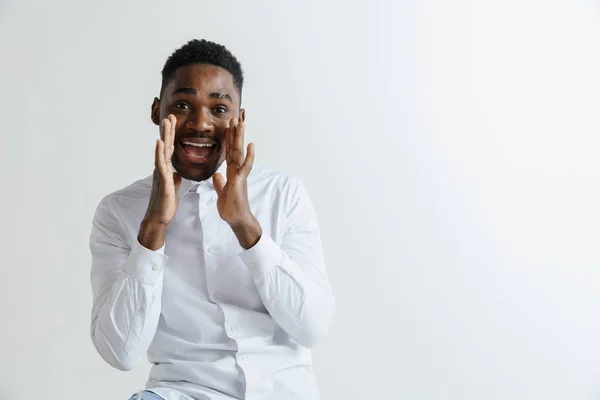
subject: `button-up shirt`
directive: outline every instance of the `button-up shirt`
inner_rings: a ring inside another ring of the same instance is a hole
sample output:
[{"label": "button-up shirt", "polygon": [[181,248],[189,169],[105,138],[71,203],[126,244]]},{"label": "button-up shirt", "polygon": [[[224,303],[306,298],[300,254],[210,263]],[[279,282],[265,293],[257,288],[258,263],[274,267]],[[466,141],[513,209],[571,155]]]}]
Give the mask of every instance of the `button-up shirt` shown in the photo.
[{"label": "button-up shirt", "polygon": [[[313,207],[303,184],[294,178],[255,166],[247,179],[250,208],[262,227],[262,236],[256,245],[246,251],[242,248],[232,230],[219,216],[216,203],[217,196],[211,180],[196,182],[184,179],[180,188],[178,209],[167,230],[165,244],[160,250],[152,251],[143,247],[137,240],[140,224],[147,209],[152,183],[151,175],[103,198],[99,204],[93,220],[90,242],[92,258],[91,280],[93,292],[91,335],[96,349],[107,363],[121,370],[131,370],[146,354],[152,366],[146,388],[168,400],[241,399],[281,400],[298,399],[310,400],[320,398],[312,370],[310,349],[327,334],[334,314],[334,300],[324,265],[319,230]],[[225,162],[219,170],[225,172]]]}]

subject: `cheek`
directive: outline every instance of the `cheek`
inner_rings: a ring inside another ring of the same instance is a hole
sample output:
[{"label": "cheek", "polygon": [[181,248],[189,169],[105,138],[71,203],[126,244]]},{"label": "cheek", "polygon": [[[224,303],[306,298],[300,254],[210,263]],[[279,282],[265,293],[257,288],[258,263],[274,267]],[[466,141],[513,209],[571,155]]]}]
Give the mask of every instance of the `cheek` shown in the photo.
[{"label": "cheek", "polygon": [[176,142],[185,137],[186,133],[185,125],[185,121],[181,120],[182,119],[177,119],[177,121],[175,129],[175,140]]},{"label": "cheek", "polygon": [[228,128],[230,120],[230,118],[225,118],[227,117],[220,116],[220,118],[215,118],[214,123],[215,127],[218,129],[223,131]]},{"label": "cheek", "polygon": [[170,111],[167,105],[163,102],[161,102],[161,103],[158,110],[161,120],[165,118],[169,115]]},{"label": "cheek", "polygon": [[215,125],[215,135],[220,138],[224,140],[226,136],[226,131],[228,127],[228,122],[220,121],[216,122],[215,121],[214,127]]}]

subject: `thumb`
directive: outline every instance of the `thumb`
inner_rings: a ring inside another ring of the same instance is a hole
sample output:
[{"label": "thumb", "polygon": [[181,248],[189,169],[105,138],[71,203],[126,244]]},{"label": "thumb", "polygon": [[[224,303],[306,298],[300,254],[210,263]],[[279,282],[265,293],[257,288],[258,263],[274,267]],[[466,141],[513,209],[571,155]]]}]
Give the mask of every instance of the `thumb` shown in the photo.
[{"label": "thumb", "polygon": [[175,189],[178,191],[181,186],[182,182],[182,176],[175,172],[173,174],[173,180]]},{"label": "thumb", "polygon": [[225,185],[225,179],[221,173],[215,173],[213,176],[213,184],[217,193],[218,197],[220,197],[223,191],[223,189]]}]

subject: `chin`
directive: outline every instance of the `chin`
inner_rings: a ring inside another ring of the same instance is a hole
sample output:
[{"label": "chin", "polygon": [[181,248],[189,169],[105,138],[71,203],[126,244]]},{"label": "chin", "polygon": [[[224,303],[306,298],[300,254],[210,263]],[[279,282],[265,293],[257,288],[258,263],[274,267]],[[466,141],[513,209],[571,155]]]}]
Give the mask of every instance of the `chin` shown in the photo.
[{"label": "chin", "polygon": [[216,172],[217,168],[216,167],[212,167],[205,169],[180,168],[179,168],[176,167],[175,169],[179,175],[188,180],[196,181],[198,182],[206,180],[212,177],[212,175]]}]

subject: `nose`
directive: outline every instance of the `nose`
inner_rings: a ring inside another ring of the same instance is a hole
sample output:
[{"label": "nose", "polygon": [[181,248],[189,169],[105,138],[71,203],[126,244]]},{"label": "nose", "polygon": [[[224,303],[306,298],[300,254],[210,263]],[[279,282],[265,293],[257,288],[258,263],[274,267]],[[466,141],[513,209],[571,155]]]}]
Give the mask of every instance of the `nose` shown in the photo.
[{"label": "nose", "polygon": [[214,124],[212,118],[212,114],[209,110],[204,109],[194,112],[186,122],[186,129],[202,132],[212,132],[214,129]]}]

